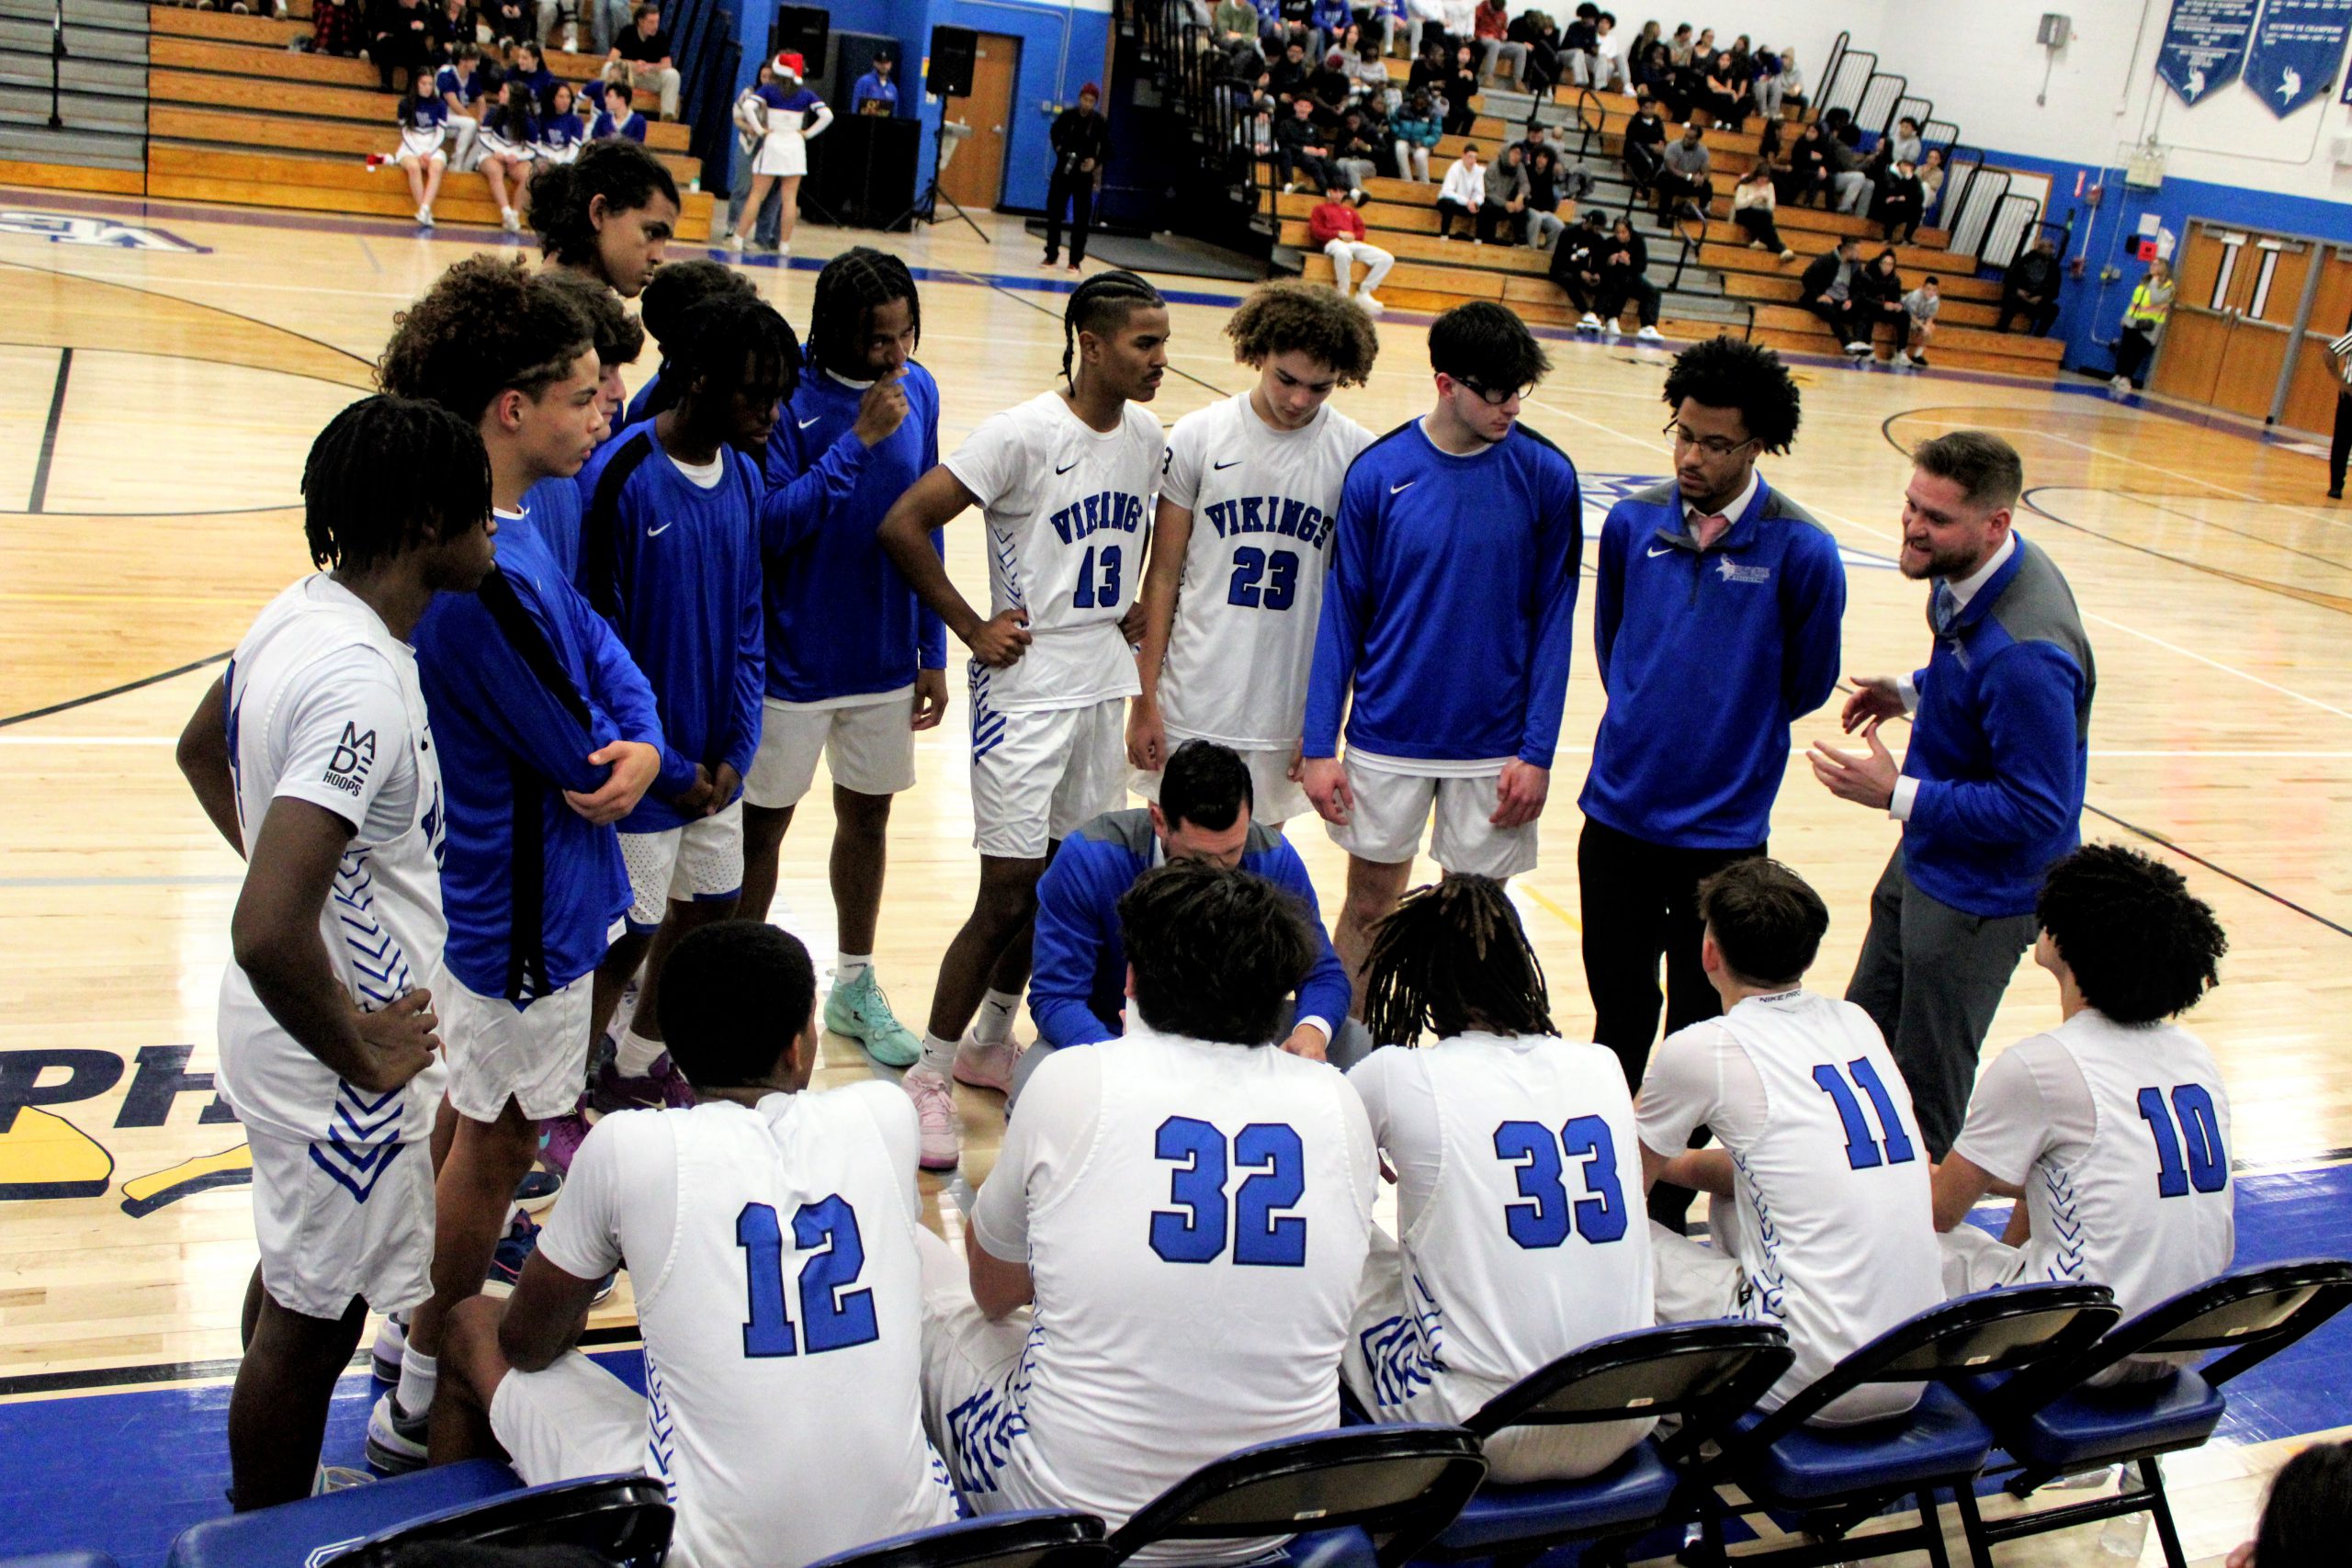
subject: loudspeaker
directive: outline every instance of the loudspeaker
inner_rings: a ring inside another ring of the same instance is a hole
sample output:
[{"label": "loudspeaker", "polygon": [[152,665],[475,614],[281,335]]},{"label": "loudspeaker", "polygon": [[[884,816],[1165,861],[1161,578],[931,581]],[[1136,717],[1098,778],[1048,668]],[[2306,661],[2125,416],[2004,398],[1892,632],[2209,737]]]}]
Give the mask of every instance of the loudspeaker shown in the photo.
[{"label": "loudspeaker", "polygon": [[969,96],[972,89],[978,36],[976,30],[950,26],[934,26],[931,33],[930,61],[925,81],[926,92],[941,97]]},{"label": "loudspeaker", "polygon": [[828,41],[831,30],[830,13],[823,7],[794,5],[780,6],[770,32],[769,57],[786,51],[800,53],[808,65],[808,80],[821,74],[826,68]]},{"label": "loudspeaker", "polygon": [[912,118],[844,116],[822,137],[809,144],[810,173],[802,188],[805,194],[812,190],[837,222],[854,227],[878,228],[904,216],[916,199],[915,182],[921,139],[920,122]]}]

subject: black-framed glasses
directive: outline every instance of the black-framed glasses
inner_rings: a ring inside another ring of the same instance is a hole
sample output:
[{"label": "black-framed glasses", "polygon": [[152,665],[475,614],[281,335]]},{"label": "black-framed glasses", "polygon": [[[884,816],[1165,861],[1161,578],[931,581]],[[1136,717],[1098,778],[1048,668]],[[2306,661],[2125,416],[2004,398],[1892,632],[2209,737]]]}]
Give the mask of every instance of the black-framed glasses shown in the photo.
[{"label": "black-framed glasses", "polygon": [[1487,387],[1470,378],[1458,376],[1452,378],[1459,385],[1471,390],[1489,406],[1498,407],[1515,399],[1522,399],[1532,396],[1537,383],[1497,389]]},{"label": "black-framed glasses", "polygon": [[1699,437],[1678,420],[1668,422],[1661,432],[1678,447],[1693,446],[1713,458],[1728,458],[1746,447],[1755,444],[1756,438],[1751,437],[1736,443],[1726,442],[1721,437]]}]

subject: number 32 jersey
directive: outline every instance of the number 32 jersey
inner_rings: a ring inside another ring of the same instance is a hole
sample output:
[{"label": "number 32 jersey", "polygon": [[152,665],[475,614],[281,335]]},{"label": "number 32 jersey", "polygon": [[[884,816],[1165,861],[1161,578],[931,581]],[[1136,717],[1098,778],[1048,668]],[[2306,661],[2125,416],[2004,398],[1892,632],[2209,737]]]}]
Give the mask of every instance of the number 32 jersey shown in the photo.
[{"label": "number 32 jersey", "polygon": [[1159,690],[1162,717],[1177,737],[1208,739],[1241,750],[1286,750],[1299,739],[1335,517],[1347,468],[1374,434],[1326,402],[1309,426],[1295,432],[1275,431],[1253,412],[1249,392],[1179,419],[1170,437],[1161,496],[1193,514],[1176,615]]},{"label": "number 32 jersey", "polygon": [[1166,450],[1161,426],[1146,407],[1125,404],[1119,429],[1099,433],[1078,418],[1059,393],[1047,392],[986,419],[944,465],[980,503],[987,522],[992,615],[1018,606],[1027,612],[1032,642],[1012,667],[992,671],[991,706],[1009,712],[1079,707],[1139,692],[1135,662],[1117,625],[1140,586],[1151,494]]}]

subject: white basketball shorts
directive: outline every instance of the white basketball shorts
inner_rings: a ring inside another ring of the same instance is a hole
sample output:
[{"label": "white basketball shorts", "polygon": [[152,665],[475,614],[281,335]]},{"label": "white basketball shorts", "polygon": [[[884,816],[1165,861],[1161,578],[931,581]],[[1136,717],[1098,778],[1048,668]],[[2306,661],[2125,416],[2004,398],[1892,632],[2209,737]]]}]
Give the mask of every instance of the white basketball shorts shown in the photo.
[{"label": "white basketball shorts", "polygon": [[1446,872],[1504,878],[1532,871],[1537,863],[1537,822],[1532,821],[1511,829],[1498,829],[1490,819],[1496,808],[1502,761],[1477,773],[1442,776],[1408,773],[1368,762],[1351,752],[1343,767],[1354,802],[1348,825],[1328,827],[1330,838],[1350,854],[1370,862],[1393,864],[1411,861],[1419,849],[1423,830],[1435,813],[1429,851]]},{"label": "white basketball shorts", "polygon": [[[1312,808],[1302,787],[1287,776],[1294,754],[1291,749],[1248,750],[1233,748],[1243,760],[1251,776],[1253,799],[1252,820],[1275,828],[1293,818],[1312,815]],[[1134,794],[1148,801],[1159,802],[1161,774],[1155,771],[1134,770],[1129,786]],[[1167,749],[1170,753],[1189,738],[1170,728],[1166,735]]]},{"label": "white basketball shorts", "polygon": [[912,687],[865,703],[828,707],[764,699],[761,744],[745,784],[744,801],[763,810],[796,807],[812,786],[820,753],[835,785],[865,795],[889,795],[910,788],[915,781]]},{"label": "white basketball shorts", "polygon": [[432,1160],[427,1144],[397,1139],[406,1090],[378,1098],[343,1084],[339,1090],[334,1136],[319,1142],[285,1137],[249,1125],[254,1225],[265,1287],[280,1306],[303,1316],[333,1321],[342,1317],[356,1296],[382,1314],[406,1311],[428,1298],[435,1222]]},{"label": "white basketball shorts", "polygon": [[450,1065],[449,1100],[459,1114],[481,1123],[494,1122],[510,1099],[534,1122],[569,1114],[577,1099],[588,1055],[593,976],[582,975],[569,985],[520,1009],[505,998],[482,996],[451,980],[438,996],[439,1027]]},{"label": "white basketball shorts", "polygon": [[663,832],[619,834],[632,893],[632,906],[628,918],[630,930],[645,934],[659,926],[670,900],[691,902],[730,898],[739,894],[743,877],[742,803],[740,798],[717,814]]},{"label": "white basketball shorts", "polygon": [[1113,697],[1081,707],[1004,713],[984,705],[976,693],[971,711],[972,740],[971,791],[976,825],[975,844],[984,857],[1045,859],[1051,842],[1065,838],[1096,816],[1117,807],[1123,800],[1127,771],[1125,760],[1125,698]]}]

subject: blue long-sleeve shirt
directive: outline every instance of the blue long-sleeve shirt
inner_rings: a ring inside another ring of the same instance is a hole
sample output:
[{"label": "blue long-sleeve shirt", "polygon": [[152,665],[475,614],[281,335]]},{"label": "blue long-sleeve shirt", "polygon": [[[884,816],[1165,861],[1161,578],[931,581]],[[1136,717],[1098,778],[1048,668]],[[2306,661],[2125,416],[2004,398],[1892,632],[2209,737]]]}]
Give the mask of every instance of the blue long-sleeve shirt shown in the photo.
[{"label": "blue long-sleeve shirt", "polygon": [[1558,447],[1520,423],[1503,441],[1466,457],[1440,451],[1416,420],[1393,431],[1358,456],[1344,481],[1305,713],[1304,756],[1335,756],[1343,709],[1350,750],[1398,760],[1465,761],[1512,758],[1548,769],[1556,745],[1570,668],[1582,538],[1581,500],[1575,468]]},{"label": "blue long-sleeve shirt", "polygon": [[503,520],[496,544],[497,568],[475,594],[438,594],[413,633],[420,679],[441,751],[447,828],[441,879],[447,923],[447,964],[458,981],[476,993],[523,1004],[569,985],[595,967],[631,897],[615,828],[592,825],[569,807],[561,791],[592,792],[605,784],[610,769],[585,760],[616,739],[662,745],[662,738],[653,693],[614,632],[574,589],[530,521]]},{"label": "blue long-sleeve shirt", "polygon": [[665,739],[660,779],[620,828],[624,833],[661,832],[686,822],[671,802],[694,784],[697,763],[715,773],[721,763],[747,775],[760,738],[765,661],[757,513],[764,490],[752,458],[722,445],[720,482],[707,490],[691,480],[665,453],[650,423],[630,427],[597,451],[578,477],[586,510],[582,530],[581,589],[617,631],[654,690]]},{"label": "blue long-sleeve shirt", "polygon": [[[1095,1043],[1121,1037],[1126,966],[1117,901],[1160,858],[1148,808],[1106,812],[1065,840],[1039,884],[1029,1005],[1043,1041],[1056,1047]],[[1247,835],[1240,869],[1264,878],[1300,901],[1316,935],[1320,955],[1296,994],[1296,1018],[1319,1018],[1335,1030],[1346,1018],[1351,990],[1343,965],[1329,943],[1308,874],[1296,852],[1277,831],[1253,821]]]},{"label": "blue long-sleeve shirt", "polygon": [[621,429],[653,417],[650,407],[668,368],[668,363],[665,357],[648,379],[628,400],[624,409]]},{"label": "blue long-sleeve shirt", "polygon": [[2076,846],[2086,784],[2088,734],[2096,679],[2095,662],[2070,587],[2046,554],[2018,535],[2016,550],[1960,612],[1951,634],[1938,638],[1929,663],[1913,676],[1919,698],[1903,773],[1918,782],[1904,829],[1903,852],[1905,872],[1921,892],[1967,914],[1991,919],[2030,913],[2049,865]]},{"label": "blue long-sleeve shirt", "polygon": [[[945,669],[944,624],[922,603],[882,549],[876,534],[889,507],[938,461],[939,391],[929,371],[910,361],[900,380],[910,409],[897,431],[869,449],[852,432],[865,390],[820,371],[803,377],[766,446],[765,476],[770,490],[761,513],[767,606],[767,694],[781,701],[805,703],[901,690],[913,682],[918,670]],[[941,530],[933,530],[933,547],[944,550]]]},{"label": "blue long-sleeve shirt", "polygon": [[[567,581],[578,584],[582,514],[582,495],[574,477],[553,477],[536,482],[523,496],[524,516],[544,547],[552,556]],[[502,534],[508,525],[502,524]]]},{"label": "blue long-sleeve shirt", "polygon": [[1828,700],[1839,671],[1846,577],[1830,533],[1759,478],[1748,504],[1704,552],[1689,531],[1679,489],[1671,480],[1617,502],[1601,528],[1592,605],[1597,664],[1608,698],[1580,805],[1586,816],[1645,842],[1678,848],[1747,849],[1767,841],[1772,806],[1787,767],[1791,723]]}]

